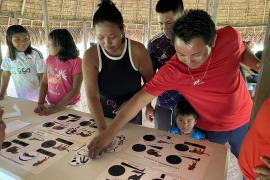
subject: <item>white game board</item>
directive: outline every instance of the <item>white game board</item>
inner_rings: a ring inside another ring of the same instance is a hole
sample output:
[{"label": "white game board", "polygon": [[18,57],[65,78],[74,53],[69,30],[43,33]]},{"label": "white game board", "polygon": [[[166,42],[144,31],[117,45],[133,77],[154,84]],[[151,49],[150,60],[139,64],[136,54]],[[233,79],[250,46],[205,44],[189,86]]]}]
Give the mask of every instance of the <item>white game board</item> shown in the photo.
[{"label": "white game board", "polygon": [[181,140],[180,136],[169,135],[165,134],[151,134],[145,135],[136,143],[130,146],[125,152],[132,156],[137,156],[150,163],[152,168],[158,169],[169,173],[177,177],[179,177],[192,180],[197,179],[201,179],[205,174],[207,168],[209,164],[212,152],[212,148],[202,145],[203,143],[200,144],[200,141],[193,141],[185,142]]},{"label": "white game board", "polygon": [[115,159],[103,172],[95,179],[98,180],[129,180],[127,179],[134,180],[177,180],[180,178],[176,178],[169,175],[161,171],[148,167],[123,160],[119,159]]},{"label": "white game board", "polygon": [[63,136],[51,134],[47,132],[36,129],[31,129],[25,132],[20,133],[11,137],[7,138],[3,144],[2,149],[0,155],[18,165],[24,169],[30,171],[35,174],[39,173],[64,156],[68,153],[75,147],[81,146],[81,142],[74,141]]},{"label": "white game board", "polygon": [[52,119],[39,125],[38,128],[44,131],[65,136],[74,140],[86,143],[90,142],[97,130],[97,126],[94,120],[89,118],[85,117],[78,116],[74,114],[68,114],[60,116],[58,118]]}]

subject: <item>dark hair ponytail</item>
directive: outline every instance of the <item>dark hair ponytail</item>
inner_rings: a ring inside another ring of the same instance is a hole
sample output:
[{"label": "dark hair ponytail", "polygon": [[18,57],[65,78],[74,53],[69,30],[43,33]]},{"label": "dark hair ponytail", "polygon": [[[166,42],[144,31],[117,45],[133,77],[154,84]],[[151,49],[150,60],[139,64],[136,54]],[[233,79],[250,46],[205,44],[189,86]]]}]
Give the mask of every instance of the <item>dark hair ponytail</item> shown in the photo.
[{"label": "dark hair ponytail", "polygon": [[121,13],[117,8],[114,3],[110,0],[101,0],[101,3],[98,5],[99,7],[95,13],[93,17],[93,26],[95,29],[96,24],[103,22],[107,22],[106,21],[117,25],[120,29],[123,29],[124,26],[122,14]]}]

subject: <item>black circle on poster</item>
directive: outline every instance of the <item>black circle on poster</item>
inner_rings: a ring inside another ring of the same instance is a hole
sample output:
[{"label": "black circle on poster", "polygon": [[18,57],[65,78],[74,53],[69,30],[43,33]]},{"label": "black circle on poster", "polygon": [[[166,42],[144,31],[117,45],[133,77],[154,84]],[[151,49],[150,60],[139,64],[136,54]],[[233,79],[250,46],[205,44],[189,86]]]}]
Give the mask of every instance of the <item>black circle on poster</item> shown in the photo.
[{"label": "black circle on poster", "polygon": [[2,148],[3,149],[10,147],[12,143],[8,141],[5,141],[4,143],[3,141]]},{"label": "black circle on poster", "polygon": [[68,116],[60,116],[56,118],[59,120],[64,120],[68,119]]},{"label": "black circle on poster", "polygon": [[179,151],[188,151],[189,149],[189,147],[187,145],[183,144],[176,144],[175,146],[175,150],[176,149]]},{"label": "black circle on poster", "polygon": [[175,155],[170,155],[166,157],[166,161],[171,164],[180,164],[182,160],[181,159],[179,156]]},{"label": "black circle on poster", "polygon": [[48,148],[52,147],[56,145],[56,141],[52,140],[49,140],[44,142],[40,145],[44,148]]},{"label": "black circle on poster", "polygon": [[42,125],[44,127],[51,127],[55,125],[55,123],[53,122],[47,122]]},{"label": "black circle on poster", "polygon": [[154,141],[156,139],[154,135],[144,135],[143,138],[145,141]]},{"label": "black circle on poster", "polygon": [[111,166],[108,170],[108,173],[113,176],[120,176],[124,174],[125,172],[125,168],[123,166],[119,165],[115,165]]},{"label": "black circle on poster", "polygon": [[89,121],[83,121],[79,123],[81,127],[82,126],[88,126],[92,123]]},{"label": "black circle on poster", "polygon": [[24,139],[28,138],[32,136],[32,133],[30,132],[22,132],[24,133],[20,133],[17,137],[20,139]]},{"label": "black circle on poster", "polygon": [[132,150],[138,152],[142,152],[146,150],[146,146],[142,144],[136,144],[132,146]]}]

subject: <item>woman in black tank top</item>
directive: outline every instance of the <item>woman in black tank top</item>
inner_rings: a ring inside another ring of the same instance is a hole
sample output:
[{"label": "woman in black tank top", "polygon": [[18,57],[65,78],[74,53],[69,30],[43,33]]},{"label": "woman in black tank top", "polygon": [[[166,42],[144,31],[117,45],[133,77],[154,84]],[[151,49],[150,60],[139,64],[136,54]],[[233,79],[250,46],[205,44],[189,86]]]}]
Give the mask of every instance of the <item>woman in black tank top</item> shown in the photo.
[{"label": "woman in black tank top", "polygon": [[[152,67],[151,61],[143,44],[124,37],[124,29],[123,18],[120,12],[111,1],[107,1],[101,3],[93,18],[93,25],[97,41],[97,45],[93,46],[86,51],[84,55],[83,66],[83,74],[89,109],[97,123],[98,127],[100,131],[106,129],[106,125],[104,119],[104,117],[114,118],[120,106],[133,96],[137,92],[141,89],[141,78],[146,82],[151,79],[154,74]],[[142,122],[141,112],[131,121],[137,124],[141,124]]]}]

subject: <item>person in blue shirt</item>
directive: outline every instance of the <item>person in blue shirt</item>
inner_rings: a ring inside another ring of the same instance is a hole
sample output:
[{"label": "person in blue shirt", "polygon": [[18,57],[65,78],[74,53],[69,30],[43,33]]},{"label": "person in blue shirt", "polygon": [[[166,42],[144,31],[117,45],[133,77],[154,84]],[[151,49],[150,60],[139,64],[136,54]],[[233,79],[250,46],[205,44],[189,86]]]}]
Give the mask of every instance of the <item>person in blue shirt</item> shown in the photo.
[{"label": "person in blue shirt", "polygon": [[187,100],[182,100],[180,101],[179,101],[175,109],[176,115],[176,122],[172,123],[172,127],[170,128],[169,132],[173,134],[187,135],[195,139],[204,139],[205,137],[205,135],[203,133],[196,129],[195,125],[199,117],[199,116],[192,106],[191,105]]}]

